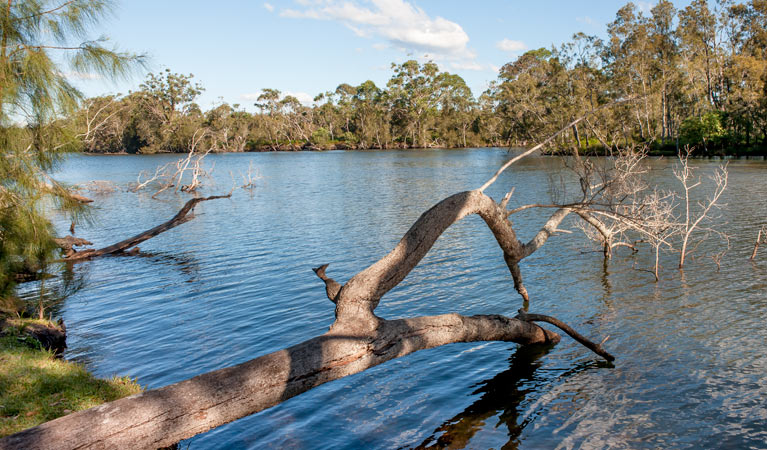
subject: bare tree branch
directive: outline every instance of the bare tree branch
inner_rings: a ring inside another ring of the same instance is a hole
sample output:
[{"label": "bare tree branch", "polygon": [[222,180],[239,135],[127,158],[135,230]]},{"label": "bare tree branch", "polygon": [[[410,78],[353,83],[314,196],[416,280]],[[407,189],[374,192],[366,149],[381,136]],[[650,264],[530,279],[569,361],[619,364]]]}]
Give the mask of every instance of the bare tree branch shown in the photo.
[{"label": "bare tree branch", "polygon": [[136,245],[186,222],[192,219],[188,215],[198,203],[210,200],[231,197],[231,194],[190,199],[172,219],[130,238],[100,249],[93,249],[75,252],[65,256],[64,261],[68,261],[77,262],[100,256],[119,253],[136,246]]}]

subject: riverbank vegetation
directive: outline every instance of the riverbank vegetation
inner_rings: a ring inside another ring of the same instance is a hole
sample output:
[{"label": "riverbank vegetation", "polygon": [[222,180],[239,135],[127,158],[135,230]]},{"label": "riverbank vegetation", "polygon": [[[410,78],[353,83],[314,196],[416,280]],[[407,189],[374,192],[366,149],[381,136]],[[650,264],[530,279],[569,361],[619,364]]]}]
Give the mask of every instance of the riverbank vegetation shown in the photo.
[{"label": "riverbank vegetation", "polygon": [[52,260],[57,248],[54,239],[54,231],[44,212],[52,205],[76,219],[85,212],[82,198],[74,195],[68,187],[52,179],[49,174],[67,152],[76,150],[87,136],[78,134],[62,117],[78,116],[83,95],[67,80],[67,71],[91,71],[110,78],[126,75],[142,57],[106,48],[104,40],[92,40],[88,34],[91,26],[110,11],[109,1],[74,0],[63,4],[32,0],[7,3],[0,7],[0,141],[0,245],[0,299],[10,296],[20,276],[44,273],[46,265]]},{"label": "riverbank vegetation", "polygon": [[[690,191],[701,184],[686,163],[689,153],[682,153],[675,175],[683,186],[684,196],[649,185],[644,178],[646,151],[695,146],[704,154],[722,153],[737,148],[750,153],[767,143],[765,47],[767,8],[762,1],[739,4],[722,0],[716,13],[702,0],[679,12],[668,1],[660,1],[646,17],[629,3],[608,27],[609,41],[579,34],[559,49],[536,49],[501,67],[498,79],[477,100],[459,76],[440,71],[436,64],[409,61],[391,66],[394,72],[385,89],[368,82],[318,95],[312,107],[272,89],[262,90],[255,115],[226,103],[204,113],[194,101],[203,88],[189,76],[166,71],[149,75],[136,93],[83,100],[46,52],[50,48],[75,49],[74,68],[95,68],[115,77],[137,58],[88,44],[71,48],[64,38],[55,46],[41,43],[68,30],[78,37],[85,23],[101,15],[101,2],[69,2],[48,21],[40,19],[54,11],[35,1],[4,9],[0,74],[3,78],[0,172],[4,180],[0,194],[1,263],[0,298],[11,292],[18,273],[31,272],[44,281],[56,247],[52,227],[45,214],[48,199],[75,217],[84,210],[83,200],[48,176],[63,150],[142,153],[183,152],[189,156],[154,173],[158,191],[197,191],[203,173],[202,158],[211,151],[440,147],[542,143],[509,160],[482,186],[446,197],[420,216],[392,251],[341,284],[327,275],[328,263],[315,268],[336,316],[328,332],[297,345],[230,368],[225,368],[21,433],[4,442],[21,447],[54,435],[61,446],[80,447],[92,442],[115,447],[161,447],[269,407],[323,384],[416,351],[453,343],[498,340],[525,344],[555,344],[560,336],[537,326],[534,321],[553,324],[610,362],[614,357],[598,345],[554,317],[527,312],[532,298],[523,283],[521,263],[557,235],[564,220],[572,216],[610,259],[614,248],[625,247],[637,253],[639,244],[649,244],[655,255],[654,275],[657,282],[660,251],[680,251],[679,268],[698,243],[712,233],[728,239],[706,221],[728,183],[726,166],[713,175],[714,193],[697,208],[691,207]],[[408,276],[447,228],[467,216],[477,214],[485,223],[498,244],[523,307],[516,316],[449,314],[392,319],[380,318],[375,311],[384,296]],[[123,379],[111,384],[93,379],[76,366],[58,366],[49,355],[25,349],[25,337],[3,331],[0,382],[3,417],[13,418],[7,432],[138,391],[138,387]],[[550,203],[512,205],[514,187],[498,202],[485,192],[510,165],[541,149],[571,150],[572,157],[561,159],[569,171]],[[70,239],[67,263],[134,250],[135,245],[189,220],[187,215],[198,202],[227,196],[194,197],[169,221],[103,249],[74,252]],[[552,212],[527,243],[519,240],[511,216],[534,208]],[[584,159],[581,150],[610,151],[613,158]],[[190,165],[194,167],[189,185],[181,182]],[[7,125],[22,114],[26,127]],[[42,280],[38,316],[44,316]]]},{"label": "riverbank vegetation", "polygon": [[40,341],[31,336],[29,328],[58,328],[53,324],[46,321],[8,318],[4,319],[0,315],[0,437],[8,435],[70,413],[141,392],[143,388],[127,377],[114,377],[110,379],[99,379],[88,373],[82,365],[57,358],[53,351],[43,348]]},{"label": "riverbank vegetation", "polygon": [[[52,349],[59,350],[66,346],[64,329],[44,320],[46,313],[45,303],[49,296],[45,288],[45,279],[50,277],[49,265],[56,256],[55,232],[46,214],[53,207],[69,215],[75,222],[87,212],[87,200],[49,176],[66,153],[77,150],[86,135],[80,135],[63,117],[76,117],[84,97],[67,79],[67,71],[90,71],[109,77],[118,77],[127,73],[142,58],[105,47],[105,41],[90,39],[88,30],[111,10],[108,1],[73,0],[62,3],[33,0],[4,2],[0,11],[0,437],[70,413],[139,392],[142,388],[127,379],[98,380],[79,365],[56,359]],[[20,301],[15,295],[15,286],[19,281],[41,280],[37,306]],[[33,308],[39,320],[23,318]]]},{"label": "riverbank vegetation", "polygon": [[428,147],[524,146],[552,133],[584,112],[621,99],[636,99],[608,112],[603,117],[570,129],[549,146],[555,150],[567,150],[573,147],[603,151],[614,145],[649,145],[652,152],[675,155],[684,145],[696,146],[698,154],[764,154],[767,145],[767,7],[764,2],[721,0],[712,8],[706,0],[698,0],[678,11],[670,1],[660,1],[645,15],[632,2],[619,9],[614,20],[607,25],[607,40],[581,33],[557,48],[531,50],[501,67],[497,79],[477,97],[460,76],[439,70],[435,63],[411,61],[392,65],[392,74],[385,87],[368,80],[358,85],[341,83],[334,89],[318,94],[310,105],[274,89],[263,89],[255,105],[257,113],[249,113],[240,105],[223,103],[205,112],[194,101],[203,89],[191,76],[166,71],[149,75],[134,93],[88,99],[77,113],[68,116],[67,122],[80,137],[80,148],[90,152],[113,153],[187,152],[194,141],[203,150],[230,152],[269,150],[417,148]]}]

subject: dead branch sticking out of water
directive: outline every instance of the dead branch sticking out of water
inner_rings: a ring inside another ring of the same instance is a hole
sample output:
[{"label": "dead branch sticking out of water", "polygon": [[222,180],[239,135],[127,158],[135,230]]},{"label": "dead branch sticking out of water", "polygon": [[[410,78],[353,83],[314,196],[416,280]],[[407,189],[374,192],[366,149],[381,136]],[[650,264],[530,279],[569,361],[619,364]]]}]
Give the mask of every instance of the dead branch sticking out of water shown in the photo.
[{"label": "dead branch sticking out of water", "polygon": [[230,194],[205,197],[195,198],[188,201],[175,216],[168,221],[130,238],[100,249],[92,249],[79,251],[75,251],[71,245],[84,245],[81,243],[67,241],[70,237],[56,240],[58,244],[66,250],[64,261],[71,262],[76,262],[85,260],[100,256],[124,252],[147,240],[186,222],[194,217],[188,215],[198,203],[209,200],[232,197],[230,192]]},{"label": "dead branch sticking out of water", "polygon": [[759,231],[756,238],[753,251],[750,257],[752,261],[756,258],[757,253],[761,243],[762,243],[762,238],[763,236],[767,236],[767,225],[763,225]]},{"label": "dead branch sticking out of water", "polygon": [[[157,189],[150,197],[155,198],[164,191],[175,187],[175,192],[196,192],[202,185],[202,179],[210,176],[212,169],[204,169],[204,158],[211,152],[212,148],[200,153],[198,147],[208,131],[203,129],[198,129],[194,134],[189,143],[189,151],[185,157],[167,163],[156,168],[153,174],[143,171],[139,173],[136,183],[131,187],[131,191],[136,192],[152,186]],[[184,180],[187,174],[192,179],[185,185]]]},{"label": "dead branch sticking out of water", "polygon": [[[184,381],[63,417],[0,440],[0,450],[46,448],[56,449],[113,448],[158,448],[167,446],[245,416],[261,411],[327,382],[347,376],[417,351],[458,342],[503,341],[523,344],[553,344],[561,340],[559,335],[535,325],[532,321],[544,319],[561,327],[608,361],[614,358],[560,321],[547,316],[525,315],[514,318],[497,315],[463,316],[455,313],[399,319],[384,319],[374,313],[386,293],[398,285],[419,263],[446,229],[468,215],[478,215],[489,228],[502,251],[515,288],[527,305],[530,297],[523,284],[519,263],[546,243],[573,208],[561,207],[555,210],[531,240],[525,243],[518,239],[506,208],[511,191],[498,203],[484,192],[518,157],[507,163],[481,188],[455,194],[444,199],[422,214],[389,253],[342,284],[327,276],[327,263],[313,270],[324,283],[327,297],[335,306],[335,321],[327,332],[304,342],[232,367],[206,373]],[[123,250],[187,220],[186,215],[197,202],[220,197],[190,200],[172,220],[128,240],[90,253],[80,252],[67,259],[82,259]]]}]

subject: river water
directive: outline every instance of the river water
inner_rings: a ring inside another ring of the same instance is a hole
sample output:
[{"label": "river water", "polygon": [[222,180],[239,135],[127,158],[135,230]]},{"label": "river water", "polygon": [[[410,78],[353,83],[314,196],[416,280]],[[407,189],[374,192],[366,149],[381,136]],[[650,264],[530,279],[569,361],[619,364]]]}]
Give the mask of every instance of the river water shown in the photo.
[{"label": "river water", "polygon": [[[507,343],[456,344],[416,353],[309,391],[280,405],[190,439],[181,448],[294,448],[298,449],[417,448],[767,448],[767,247],[754,262],[748,261],[759,226],[767,222],[767,162],[730,161],[730,182],[717,223],[732,239],[720,267],[704,255],[726,248],[715,238],[700,247],[684,272],[677,271],[673,255],[664,255],[659,283],[646,270],[654,262],[649,248],[634,256],[621,249],[607,265],[578,232],[555,237],[521,265],[534,312],[556,316],[597,341],[609,335],[606,348],[618,358],[611,366],[566,336],[556,347],[527,349]],[[69,330],[67,358],[79,361],[99,376],[128,375],[153,389],[284,348],[325,332],[333,319],[333,309],[311,267],[330,262],[328,274],[342,282],[388,252],[423,211],[451,193],[478,187],[510,156],[504,149],[467,150],[230,154],[208,156],[216,169],[203,194],[226,193],[252,163],[261,177],[252,191],[237,189],[231,198],[201,203],[193,220],[141,245],[143,256],[103,258],[77,265],[69,276],[82,287],[57,307]],[[471,216],[449,229],[406,280],[384,297],[376,313],[387,318],[445,313],[512,315],[521,306],[496,243],[480,218]],[[108,194],[90,193],[96,203],[89,222],[76,231],[101,247],[168,220],[190,197],[186,194],[165,194],[158,200],[122,189]],[[62,167],[57,177],[72,184],[106,179],[124,188],[141,171],[178,158],[170,155],[150,156],[73,156]],[[512,167],[487,192],[497,200],[514,185],[513,205],[546,201],[560,176],[560,158],[531,157]],[[546,218],[535,210],[513,220],[522,240],[529,239]],[[671,160],[652,160],[649,178],[672,187]],[[699,174],[710,173],[720,162],[694,161]],[[59,219],[56,224],[64,234],[69,223]]]}]

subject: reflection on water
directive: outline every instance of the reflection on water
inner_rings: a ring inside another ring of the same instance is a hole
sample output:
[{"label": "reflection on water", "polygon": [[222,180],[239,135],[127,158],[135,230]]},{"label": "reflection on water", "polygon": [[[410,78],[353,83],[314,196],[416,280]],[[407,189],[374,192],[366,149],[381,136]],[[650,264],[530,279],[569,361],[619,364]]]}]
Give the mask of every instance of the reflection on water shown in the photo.
[{"label": "reflection on water", "polygon": [[[608,264],[576,234],[556,236],[521,265],[531,299],[530,311],[555,315],[595,340],[610,336],[607,346],[618,359],[610,369],[590,352],[567,338],[551,349],[521,349],[505,343],[458,344],[420,352],[322,386],[275,407],[190,439],[191,448],[633,448],[764,448],[767,437],[767,326],[767,255],[748,261],[757,231],[767,217],[767,162],[732,161],[720,226],[732,243],[719,268],[707,255],[723,250],[715,240],[703,245],[685,271],[677,271],[674,254],[663,255],[660,282],[643,270],[654,266],[651,253],[619,249]],[[59,306],[70,333],[67,357],[82,361],[98,375],[129,374],[152,389],[292,345],[324,332],[333,320],[333,309],[311,268],[329,262],[328,274],[342,282],[389,251],[421,213],[447,195],[481,185],[509,155],[502,149],[469,150],[294,153],[213,155],[220,178],[205,194],[229,190],[229,174],[253,162],[264,177],[255,190],[198,205],[195,219],[142,244],[143,257],[108,257],[76,265],[63,277],[85,285]],[[377,312],[387,318],[445,313],[513,315],[520,305],[498,246],[480,218],[469,217],[448,230],[410,276],[383,298]],[[98,198],[92,224],[84,224],[77,232],[101,247],[165,221],[178,211],[189,197],[169,195],[159,202],[141,194],[118,191]],[[515,186],[512,206],[548,200],[550,178],[560,181],[560,159],[536,157],[519,162],[487,192],[496,199]],[[103,178],[125,186],[140,172],[175,158],[170,155],[71,158],[59,177],[72,184]],[[520,239],[526,241],[545,220],[544,212],[531,211],[514,218]],[[650,176],[668,185],[671,163],[654,159]],[[713,169],[715,162],[694,161],[701,173]],[[62,232],[70,225],[61,219]]]},{"label": "reflection on water", "polygon": [[570,377],[586,370],[613,367],[611,363],[601,360],[585,361],[574,364],[569,369],[543,369],[540,359],[551,351],[552,347],[540,345],[517,348],[509,359],[509,368],[493,377],[477,384],[472,394],[481,396],[459,414],[446,421],[415,449],[430,449],[443,448],[450,449],[481,448],[471,440],[486,427],[500,428],[505,426],[508,442],[501,447],[505,449],[517,449],[520,444],[519,437],[526,426],[533,422],[535,415],[527,413],[525,407],[532,402],[527,398],[541,390],[566,381]]}]

